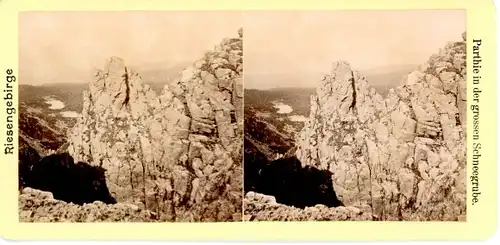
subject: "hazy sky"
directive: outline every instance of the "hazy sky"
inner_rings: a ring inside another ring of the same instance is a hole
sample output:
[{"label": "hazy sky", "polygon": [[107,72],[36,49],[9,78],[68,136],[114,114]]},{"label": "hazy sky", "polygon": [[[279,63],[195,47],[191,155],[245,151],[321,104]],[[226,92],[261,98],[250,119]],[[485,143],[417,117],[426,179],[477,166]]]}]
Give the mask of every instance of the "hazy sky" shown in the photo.
[{"label": "hazy sky", "polygon": [[320,11],[286,12],[266,11],[246,12],[244,16],[244,52],[245,88],[266,88],[282,86],[302,86],[320,79],[315,74],[329,71],[333,61],[340,60],[347,60],[355,70],[368,70],[414,64],[424,63],[432,54],[436,53],[450,41],[456,41],[461,40],[461,35],[466,29],[466,18],[465,11],[459,10],[413,10],[411,11]]},{"label": "hazy sky", "polygon": [[190,63],[218,44],[222,38],[236,36],[238,27],[244,26],[244,67],[246,87],[266,88],[280,86],[301,86],[318,80],[316,73],[328,72],[333,61],[346,59],[355,69],[365,70],[423,63],[449,41],[460,40],[461,34],[466,28],[465,11],[422,10],[418,11],[278,11],[215,12],[175,11],[169,12],[27,12],[20,14],[19,37],[19,56],[20,82],[35,84],[62,82],[88,82],[94,67],[102,68],[108,56],[121,56],[128,65],[148,69],[164,69],[181,64]]},{"label": "hazy sky", "polygon": [[19,19],[19,57],[20,83],[38,84],[60,82],[87,82],[94,67],[102,69],[108,56],[116,56],[122,57],[127,65],[151,68],[167,68],[181,63],[192,62],[201,57],[207,51],[212,50],[224,37],[237,37],[237,31],[242,25],[241,11],[219,12],[214,11],[204,12],[187,11],[169,12],[132,12],[29,12],[21,13]]}]

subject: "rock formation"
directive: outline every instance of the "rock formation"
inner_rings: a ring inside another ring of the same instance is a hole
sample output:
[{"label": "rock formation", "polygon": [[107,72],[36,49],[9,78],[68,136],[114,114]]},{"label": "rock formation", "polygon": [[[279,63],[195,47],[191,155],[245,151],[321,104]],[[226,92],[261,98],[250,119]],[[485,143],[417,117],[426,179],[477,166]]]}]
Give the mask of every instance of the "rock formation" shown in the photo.
[{"label": "rock formation", "polygon": [[464,220],[466,210],[466,120],[466,44],[465,40],[447,44],[438,54],[431,56],[428,62],[406,76],[401,86],[391,90],[385,99],[367,84],[366,79],[346,62],[334,62],[330,75],[325,76],[315,95],[311,97],[311,111],[309,119],[298,136],[296,155],[303,164],[329,170],[333,173],[333,183],[335,191],[346,206],[368,206],[375,217],[381,220]]},{"label": "rock formation", "polygon": [[242,194],[242,169],[241,165],[243,140],[242,73],[243,68],[242,29],[238,38],[227,38],[211,52],[206,53],[204,57],[186,69],[173,82],[166,85],[159,96],[144,84],[140,76],[127,67],[122,59],[113,57],[108,60],[103,71],[99,70],[95,72],[95,79],[89,84],[89,91],[84,92],[84,105],[82,114],[69,136],[69,153],[78,161],[82,161],[107,168],[106,176],[109,189],[118,202],[126,202],[133,203],[160,214],[160,220],[173,221],[234,221],[241,220]]},{"label": "rock formation", "polygon": [[308,207],[302,209],[277,203],[274,197],[253,192],[249,192],[245,195],[244,206],[244,220],[247,221],[317,221],[340,220],[362,221],[363,220],[372,220],[372,217],[370,213],[354,207],[343,207],[329,208],[324,205],[317,205],[313,207]]},{"label": "rock formation", "polygon": [[119,204],[107,205],[101,202],[95,202],[90,204],[78,205],[54,199],[52,193],[29,188],[24,188],[21,192],[19,198],[19,218],[20,222],[137,222],[154,221],[156,218],[156,214],[146,210],[141,210],[137,205],[117,203]]}]

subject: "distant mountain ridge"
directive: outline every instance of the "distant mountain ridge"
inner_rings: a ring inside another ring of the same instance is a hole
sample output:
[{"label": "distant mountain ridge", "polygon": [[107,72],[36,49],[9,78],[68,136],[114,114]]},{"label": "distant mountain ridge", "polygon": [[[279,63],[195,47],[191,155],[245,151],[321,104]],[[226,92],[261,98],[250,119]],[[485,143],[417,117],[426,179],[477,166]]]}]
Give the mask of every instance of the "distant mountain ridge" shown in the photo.
[{"label": "distant mountain ridge", "polygon": [[[324,73],[319,72],[315,73],[294,74],[276,73],[255,73],[245,74],[245,79],[248,85],[245,89],[250,90],[273,91],[287,90],[288,91],[310,89],[315,89],[319,84],[319,80],[326,75]],[[384,96],[387,95],[389,89],[400,85],[405,75],[417,69],[418,65],[408,65],[388,66],[361,71],[371,86]],[[255,86],[252,84],[266,84],[266,87]],[[257,83],[253,81],[260,81]]]}]

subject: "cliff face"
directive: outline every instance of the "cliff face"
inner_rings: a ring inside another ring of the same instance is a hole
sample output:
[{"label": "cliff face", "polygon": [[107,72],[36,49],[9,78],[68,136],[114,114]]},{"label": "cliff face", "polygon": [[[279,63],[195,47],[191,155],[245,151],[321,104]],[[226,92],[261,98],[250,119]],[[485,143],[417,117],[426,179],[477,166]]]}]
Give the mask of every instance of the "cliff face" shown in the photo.
[{"label": "cliff face", "polygon": [[433,56],[417,70],[407,75],[400,86],[392,89],[385,99],[373,89],[362,75],[355,71],[345,62],[334,63],[330,75],[325,76],[315,95],[311,97],[311,112],[308,120],[298,137],[296,155],[303,165],[311,165],[321,169],[329,169],[333,174],[333,183],[335,191],[346,206],[360,206],[369,205],[374,216],[384,220],[465,220],[466,198],[466,119],[466,45],[465,40],[449,44],[437,54]]},{"label": "cliff face", "polygon": [[140,76],[127,68],[122,59],[115,57],[109,59],[103,71],[96,71],[94,80],[89,85],[89,91],[84,92],[84,105],[81,118],[77,122],[70,135],[68,151],[78,161],[83,161],[106,168],[107,183],[111,192],[118,201],[135,203],[160,214],[161,220],[198,221],[220,221],[241,220],[242,170],[241,164],[243,140],[242,73],[243,65],[242,30],[238,38],[225,38],[220,45],[189,67],[172,83],[166,85],[159,96],[144,84]]}]

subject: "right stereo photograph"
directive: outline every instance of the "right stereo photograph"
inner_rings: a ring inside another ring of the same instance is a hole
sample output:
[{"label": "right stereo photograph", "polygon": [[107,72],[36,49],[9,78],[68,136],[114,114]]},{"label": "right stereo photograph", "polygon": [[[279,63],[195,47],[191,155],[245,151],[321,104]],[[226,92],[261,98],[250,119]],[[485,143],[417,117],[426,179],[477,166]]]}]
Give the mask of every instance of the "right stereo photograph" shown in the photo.
[{"label": "right stereo photograph", "polygon": [[244,16],[245,39],[244,106],[244,221],[318,221],[322,220],[377,221],[465,221],[467,204],[466,145],[466,10],[393,10],[359,11],[260,11],[246,12]]}]

